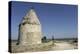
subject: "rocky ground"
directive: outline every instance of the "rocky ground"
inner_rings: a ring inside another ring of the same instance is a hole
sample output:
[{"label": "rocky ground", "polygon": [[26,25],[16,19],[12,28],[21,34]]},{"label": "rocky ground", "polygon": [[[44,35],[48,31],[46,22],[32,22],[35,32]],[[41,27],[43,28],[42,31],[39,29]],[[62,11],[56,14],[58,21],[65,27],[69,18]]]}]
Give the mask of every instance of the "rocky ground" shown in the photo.
[{"label": "rocky ground", "polygon": [[16,42],[12,42],[12,49],[11,47],[12,53],[23,52],[33,52],[44,51],[48,51],[61,50],[71,50],[69,49],[73,50],[71,49],[77,49],[78,48],[77,44],[78,46],[77,42],[68,41],[70,42],[66,41],[53,41],[55,42],[51,41],[50,42],[39,44],[40,45],[27,46],[16,45]]}]

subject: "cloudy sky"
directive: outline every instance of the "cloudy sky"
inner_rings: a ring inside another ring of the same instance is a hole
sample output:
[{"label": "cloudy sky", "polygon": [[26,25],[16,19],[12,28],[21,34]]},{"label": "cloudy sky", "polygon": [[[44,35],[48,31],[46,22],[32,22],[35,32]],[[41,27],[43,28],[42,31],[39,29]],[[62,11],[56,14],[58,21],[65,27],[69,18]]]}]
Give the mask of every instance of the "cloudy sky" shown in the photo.
[{"label": "cloudy sky", "polygon": [[37,17],[38,16],[41,23],[42,27],[43,36],[47,36],[45,37],[50,38],[54,35],[54,38],[70,38],[77,37],[77,31],[78,27],[77,29],[78,25],[77,27],[78,23],[77,21],[78,19],[78,15],[77,8],[78,10],[77,5],[71,5],[57,4],[50,4],[36,3],[21,2],[12,2],[11,7],[11,35],[12,39],[17,39],[18,35],[18,26],[20,22],[21,22],[23,18],[28,12],[31,8],[33,6],[36,13],[37,13]]}]

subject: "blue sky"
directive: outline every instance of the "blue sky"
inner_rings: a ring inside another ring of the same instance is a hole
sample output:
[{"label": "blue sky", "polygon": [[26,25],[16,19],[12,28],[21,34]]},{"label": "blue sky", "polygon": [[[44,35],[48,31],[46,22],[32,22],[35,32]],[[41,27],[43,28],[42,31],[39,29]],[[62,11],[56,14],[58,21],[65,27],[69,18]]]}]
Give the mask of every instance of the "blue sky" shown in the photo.
[{"label": "blue sky", "polygon": [[57,4],[50,4],[36,3],[21,2],[12,2],[11,9],[11,33],[12,39],[17,39],[18,35],[18,26],[21,21],[23,18],[28,12],[33,5],[34,9],[36,12],[38,16],[42,26],[42,30],[43,36],[46,36],[47,38],[51,38],[53,34],[54,36],[54,38],[70,38],[77,37],[77,33],[79,33],[77,31],[78,27],[77,29],[78,25],[78,13],[77,8],[78,10],[77,5],[71,5]]}]

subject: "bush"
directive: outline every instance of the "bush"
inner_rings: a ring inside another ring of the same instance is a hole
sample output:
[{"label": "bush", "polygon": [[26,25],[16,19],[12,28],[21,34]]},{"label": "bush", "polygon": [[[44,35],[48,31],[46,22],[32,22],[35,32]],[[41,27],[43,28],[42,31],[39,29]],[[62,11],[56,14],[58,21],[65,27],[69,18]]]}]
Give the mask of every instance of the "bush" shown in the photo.
[{"label": "bush", "polygon": [[42,39],[42,42],[47,42],[46,37],[45,35]]}]

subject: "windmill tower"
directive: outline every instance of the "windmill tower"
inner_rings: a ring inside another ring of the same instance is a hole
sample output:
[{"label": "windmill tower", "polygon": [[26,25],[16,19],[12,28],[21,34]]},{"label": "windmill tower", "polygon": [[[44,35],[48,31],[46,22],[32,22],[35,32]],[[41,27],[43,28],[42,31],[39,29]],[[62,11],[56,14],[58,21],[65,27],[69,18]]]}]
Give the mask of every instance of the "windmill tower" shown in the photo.
[{"label": "windmill tower", "polygon": [[35,12],[33,8],[31,8],[25,16],[24,16],[22,21],[19,26],[19,32],[18,43],[22,45],[27,45],[40,44],[41,42],[42,35],[41,30],[41,25],[36,13]]}]

